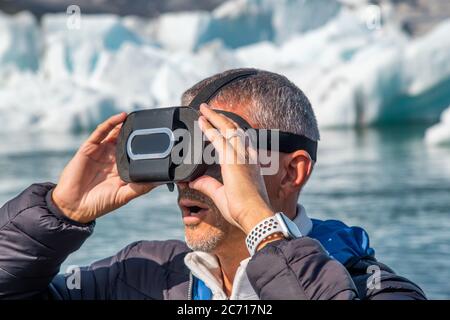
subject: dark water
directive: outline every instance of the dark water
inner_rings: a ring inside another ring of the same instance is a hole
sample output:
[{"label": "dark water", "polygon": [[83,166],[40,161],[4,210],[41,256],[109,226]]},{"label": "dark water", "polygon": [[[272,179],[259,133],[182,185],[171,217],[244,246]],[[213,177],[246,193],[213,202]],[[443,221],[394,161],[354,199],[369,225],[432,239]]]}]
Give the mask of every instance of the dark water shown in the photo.
[{"label": "dark water", "polygon": [[[396,271],[418,283],[425,291],[429,298],[450,298],[450,148],[427,147],[423,142],[424,127],[396,127],[379,129],[322,131],[318,164],[300,199],[311,217],[323,219],[340,219],[350,225],[358,225],[367,229],[378,259],[392,267]],[[132,241],[144,239],[183,239],[183,231],[175,193],[171,194],[165,188],[161,188],[98,220],[95,233],[78,252],[71,255],[62,268],[72,264],[83,265],[112,254]],[[80,136],[41,136],[0,137],[0,203],[3,203],[33,182],[56,181],[59,173],[84,137]]]}]

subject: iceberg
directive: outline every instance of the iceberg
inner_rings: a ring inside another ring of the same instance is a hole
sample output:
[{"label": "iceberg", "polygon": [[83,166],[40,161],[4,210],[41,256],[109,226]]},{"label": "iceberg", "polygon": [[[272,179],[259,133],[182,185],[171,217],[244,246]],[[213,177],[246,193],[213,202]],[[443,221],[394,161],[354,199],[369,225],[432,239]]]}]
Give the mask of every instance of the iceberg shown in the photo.
[{"label": "iceberg", "polygon": [[373,124],[377,122],[387,102],[401,92],[401,79],[398,75],[401,71],[402,48],[408,40],[402,33],[392,31],[381,36],[373,33],[365,27],[358,17],[347,10],[341,10],[337,17],[321,28],[293,37],[279,46],[265,42],[237,49],[237,56],[244,61],[254,61],[249,65],[284,74],[303,90],[312,101],[320,127],[335,127]]},{"label": "iceberg", "polygon": [[144,32],[139,31],[144,25],[134,29],[139,33],[149,35],[163,47],[170,50],[181,50],[190,51],[195,50],[212,41],[219,40],[228,48],[236,48],[262,41],[270,41],[279,43],[284,41],[293,35],[318,28],[333,18],[339,11],[341,7],[338,1],[332,0],[231,0],[224,3],[211,12],[198,11],[164,14],[144,27]]},{"label": "iceberg", "polygon": [[103,52],[114,52],[120,49],[123,44],[128,43],[139,45],[143,44],[144,40],[131,30],[125,26],[122,18],[112,15],[91,15],[83,16],[79,29],[70,29],[67,25],[67,16],[63,14],[47,14],[42,17],[42,32],[44,39],[45,50],[43,60],[43,71],[53,78],[61,78],[72,77],[82,82],[89,78],[92,73],[95,69],[99,56]]},{"label": "iceberg", "polygon": [[425,140],[427,144],[432,145],[450,145],[450,106],[441,114],[441,121],[437,124],[427,129],[425,136]]},{"label": "iceberg", "polygon": [[399,73],[401,80],[401,89],[397,94],[385,107],[380,117],[380,122],[437,122],[442,111],[447,107],[450,102],[450,39],[448,35],[450,32],[450,19],[443,22],[429,33],[422,37],[407,42],[402,51],[401,69]]},{"label": "iceberg", "polygon": [[36,20],[32,15],[26,12],[20,13],[14,16],[9,16],[0,12],[0,61],[1,71],[5,72],[6,67],[12,70],[29,70],[36,71],[39,66],[39,58],[41,50],[40,39],[40,35]]},{"label": "iceberg", "polygon": [[[148,20],[132,16],[120,17],[113,15],[87,15],[82,17],[81,29],[68,29],[66,14],[46,14],[39,25],[29,13],[11,16],[0,13],[0,118],[4,120],[0,132],[27,130],[68,132],[90,130],[109,115],[121,111],[131,112],[137,109],[178,105],[183,91],[205,77],[235,67],[255,67],[283,74],[301,88],[312,102],[320,127],[368,126],[392,122],[437,122],[450,101],[450,19],[436,27],[433,31],[420,38],[409,38],[388,16],[378,30],[369,29],[362,13],[367,3],[363,0],[339,1],[331,0],[229,0],[211,12],[198,11],[163,14],[157,18]],[[449,125],[442,115],[440,127]]]},{"label": "iceberg", "polygon": [[189,52],[197,49],[202,42],[201,37],[205,33],[208,26],[211,21],[211,15],[207,12],[181,12],[177,13],[169,13],[161,15],[161,16],[154,25],[154,39],[165,49],[173,51],[187,51]]},{"label": "iceberg", "polygon": [[137,104],[145,106],[153,106],[156,102],[150,91],[153,82],[160,67],[167,59],[164,53],[159,49],[148,46],[143,48],[132,44],[125,44],[120,49],[115,52],[109,52],[105,51],[100,53],[98,59],[95,70],[92,73],[87,82],[89,86],[99,91],[106,92],[112,95],[119,95],[123,101],[127,101],[124,105]]},{"label": "iceberg", "polygon": [[71,81],[50,81],[44,77],[34,75],[30,73],[15,74],[10,80],[6,87],[0,90],[0,113],[3,124],[0,128],[0,133],[15,132],[23,131],[32,132],[52,131],[59,132],[79,132],[89,130],[97,126],[100,119],[104,119],[123,110],[122,105],[117,97],[105,94],[86,87],[82,87]]},{"label": "iceberg", "polygon": [[289,0],[233,0],[226,2],[214,10],[208,26],[199,37],[199,45],[203,44],[215,39],[221,39],[227,47],[234,48],[262,41],[270,41],[279,43],[284,41],[295,34],[302,33],[320,27],[333,18],[338,12],[340,8],[339,2],[331,0],[305,0],[301,1]]}]

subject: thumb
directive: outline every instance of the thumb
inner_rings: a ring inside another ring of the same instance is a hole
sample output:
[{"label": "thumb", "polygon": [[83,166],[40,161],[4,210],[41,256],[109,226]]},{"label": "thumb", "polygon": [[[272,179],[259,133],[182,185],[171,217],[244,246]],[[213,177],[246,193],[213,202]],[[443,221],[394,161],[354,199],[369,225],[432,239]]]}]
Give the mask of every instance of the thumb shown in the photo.
[{"label": "thumb", "polygon": [[211,198],[214,203],[218,208],[222,212],[228,212],[228,207],[225,192],[224,185],[217,180],[209,176],[205,175],[200,177],[189,183],[189,187],[198,191],[202,193]]},{"label": "thumb", "polygon": [[129,201],[142,195],[147,193],[157,186],[156,185],[148,183],[147,184],[143,183],[128,183],[123,186],[118,190],[119,200],[122,204],[128,203]]}]

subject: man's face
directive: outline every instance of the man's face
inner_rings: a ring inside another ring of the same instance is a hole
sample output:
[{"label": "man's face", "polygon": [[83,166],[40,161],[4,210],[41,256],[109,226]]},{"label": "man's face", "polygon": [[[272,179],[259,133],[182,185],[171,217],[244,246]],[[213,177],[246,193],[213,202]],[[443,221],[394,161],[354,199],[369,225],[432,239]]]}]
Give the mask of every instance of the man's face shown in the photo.
[{"label": "man's face", "polygon": [[[244,233],[238,228],[225,220],[219,210],[211,199],[199,191],[189,188],[188,183],[177,183],[178,194],[178,203],[182,213],[183,221],[185,228],[185,234],[186,242],[191,249],[195,251],[214,252],[224,243],[228,243],[232,246],[232,242],[240,240],[245,237]],[[275,176],[264,176],[266,186],[271,186],[267,189],[270,200],[276,202],[277,188],[279,181],[276,174]],[[214,108],[233,112],[239,115],[245,119],[244,108],[238,109],[230,109],[215,105]],[[255,124],[249,123],[253,126]]]},{"label": "man's face", "polygon": [[225,220],[220,212],[211,199],[199,191],[189,188],[188,183],[177,183],[178,193],[178,203],[182,213],[183,222],[185,226],[185,234],[186,242],[191,249],[195,251],[214,252],[217,247],[233,233],[240,231]]},{"label": "man's face", "polygon": [[[220,211],[209,197],[199,191],[189,188],[188,183],[177,183],[179,195],[178,196],[178,203],[181,210],[185,227],[185,236],[186,242],[191,249],[195,251],[214,252],[224,243],[236,237],[245,237],[242,231],[225,220]],[[213,108],[234,112],[242,116],[236,110],[232,110],[214,104]]]}]

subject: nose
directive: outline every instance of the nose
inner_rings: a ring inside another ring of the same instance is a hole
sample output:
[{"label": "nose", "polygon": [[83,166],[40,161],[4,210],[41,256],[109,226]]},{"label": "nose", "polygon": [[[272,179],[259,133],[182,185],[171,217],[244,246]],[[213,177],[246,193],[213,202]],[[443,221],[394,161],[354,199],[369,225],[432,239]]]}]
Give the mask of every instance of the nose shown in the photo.
[{"label": "nose", "polygon": [[176,184],[179,190],[184,190],[188,188],[188,182],[177,182]]}]

